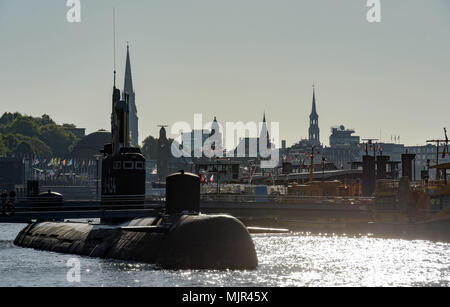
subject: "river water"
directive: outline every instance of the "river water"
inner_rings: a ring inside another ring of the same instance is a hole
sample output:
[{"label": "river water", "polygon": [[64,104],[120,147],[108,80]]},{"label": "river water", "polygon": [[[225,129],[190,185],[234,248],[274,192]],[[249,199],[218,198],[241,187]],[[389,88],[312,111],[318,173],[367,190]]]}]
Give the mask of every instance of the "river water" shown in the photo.
[{"label": "river water", "polygon": [[367,237],[324,236],[308,234],[275,234],[253,235],[260,265],[256,271],[170,271],[158,269],[151,265],[113,260],[106,260],[83,257],[77,257],[81,266],[81,281],[72,283],[67,280],[68,268],[67,261],[75,256],[15,247],[13,241],[16,235],[25,225],[16,225],[0,224],[0,286],[105,286],[109,287],[122,286],[185,286],[189,287],[206,286],[228,286],[232,287],[245,286],[274,286],[278,287],[293,286],[450,286],[450,244],[427,241],[414,241],[386,239]]}]

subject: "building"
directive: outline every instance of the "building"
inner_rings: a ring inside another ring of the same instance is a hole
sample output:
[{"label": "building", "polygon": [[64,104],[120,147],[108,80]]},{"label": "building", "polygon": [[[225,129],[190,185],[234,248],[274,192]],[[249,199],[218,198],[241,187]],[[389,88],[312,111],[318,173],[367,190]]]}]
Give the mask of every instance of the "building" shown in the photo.
[{"label": "building", "polygon": [[323,147],[320,141],[320,130],[318,120],[319,120],[319,116],[317,112],[316,97],[315,92],[315,88],[313,85],[312,111],[309,117],[309,122],[308,139],[302,139],[297,143],[288,148],[282,149],[280,158],[283,162],[292,164],[294,170],[306,168],[306,167],[311,164],[311,154],[314,150],[314,164],[322,163],[323,152],[322,151]]},{"label": "building", "polygon": [[319,118],[318,113],[317,115],[316,104],[315,89],[313,86],[313,94],[312,111],[309,118],[310,118],[309,137],[309,141],[312,145],[316,146],[320,145],[320,131],[318,122]]},{"label": "building", "polygon": [[238,144],[232,152],[228,153],[232,155],[236,158],[240,158],[253,159],[258,158],[264,159],[271,155],[270,152],[275,146],[271,143],[270,136],[268,130],[265,113],[264,114],[260,132],[259,137],[245,137],[240,139]]},{"label": "building", "polygon": [[345,129],[345,125],[342,125],[338,127],[332,127],[331,130],[331,134],[329,139],[330,141],[330,147],[348,146],[352,146],[357,147],[360,142],[360,137],[358,136],[354,136],[355,130],[353,129]]},{"label": "building", "polygon": [[170,143],[166,135],[166,131],[164,126],[162,126],[160,130],[160,133],[158,141],[157,156],[157,171],[158,179],[163,180],[169,175],[168,170],[168,161],[171,157],[170,152]]},{"label": "building", "polygon": [[203,156],[203,146],[205,142],[210,136],[211,131],[203,129],[201,130],[192,130],[191,132],[183,133],[181,135],[182,146],[182,150],[186,153],[191,157],[195,157],[199,158]]},{"label": "building", "polygon": [[[443,149],[441,146],[438,150],[436,145],[427,144],[429,145],[415,146],[406,146],[405,149],[409,154],[415,154],[414,167],[413,172],[414,170],[415,178],[416,180],[420,180],[422,171],[428,170],[428,166],[432,166],[436,165],[436,160],[439,163],[437,164],[450,163],[450,154],[446,153],[444,156],[442,153]],[[430,169],[429,174],[430,178],[434,179],[436,175],[436,169]]]},{"label": "building", "polygon": [[[225,150],[223,144],[223,139],[219,124],[215,116],[210,130],[206,129],[200,129],[190,131],[192,132],[182,133],[181,136],[181,140],[182,150],[191,157],[195,158],[199,158],[205,156],[204,151],[209,150],[214,151],[214,154],[210,153],[212,156],[219,157],[223,157]],[[206,141],[209,139],[208,144]]]},{"label": "building", "polygon": [[80,160],[95,160],[96,156],[100,155],[100,150],[103,149],[105,144],[111,143],[111,133],[107,131],[103,130],[98,131],[90,134],[81,139],[75,146],[70,155],[70,157]]},{"label": "building", "polygon": [[387,143],[378,143],[377,145],[382,152],[382,155],[390,157],[390,161],[395,161],[400,162],[402,161],[401,156],[405,151],[405,147],[403,144]]},{"label": "building", "polygon": [[71,133],[76,137],[80,139],[83,139],[86,135],[86,129],[84,128],[80,128],[65,126],[63,126],[63,128],[66,132]]},{"label": "building", "polygon": [[16,158],[8,158],[0,157],[0,191],[6,190],[8,191],[13,190],[15,185],[20,185],[24,184],[26,175],[25,166],[22,159]]},{"label": "building", "polygon": [[223,157],[224,151],[223,140],[222,133],[216,117],[214,117],[214,121],[212,122],[211,131],[209,137],[211,141],[211,150],[213,150],[216,157]]},{"label": "building", "polygon": [[129,50],[129,46],[127,44],[127,54],[126,61],[125,76],[123,94],[123,100],[128,102],[129,112],[129,124],[130,140],[131,146],[135,147],[138,146],[139,141],[138,122],[137,109],[135,99],[135,92],[133,87],[131,67]]},{"label": "building", "polygon": [[346,129],[344,125],[339,126],[331,128],[330,143],[330,147],[323,148],[323,155],[327,162],[333,163],[340,169],[346,169],[350,168],[350,162],[359,161],[361,160],[360,147],[360,137],[353,135],[356,131],[352,129]]}]

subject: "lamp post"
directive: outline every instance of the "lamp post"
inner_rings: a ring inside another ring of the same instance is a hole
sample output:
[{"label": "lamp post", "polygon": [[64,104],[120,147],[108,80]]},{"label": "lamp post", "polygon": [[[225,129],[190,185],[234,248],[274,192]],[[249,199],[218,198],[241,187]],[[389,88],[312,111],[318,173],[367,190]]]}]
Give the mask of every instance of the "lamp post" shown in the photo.
[{"label": "lamp post", "polygon": [[324,176],[325,162],[326,161],[325,157],[322,157],[322,181],[324,181]]},{"label": "lamp post", "polygon": [[219,166],[220,158],[217,157],[216,160],[216,165],[217,163],[216,167],[217,183],[217,194],[220,194],[220,183]]},{"label": "lamp post", "polygon": [[98,201],[99,193],[99,160],[101,156],[102,155],[94,155],[94,156],[96,159],[96,198]]}]

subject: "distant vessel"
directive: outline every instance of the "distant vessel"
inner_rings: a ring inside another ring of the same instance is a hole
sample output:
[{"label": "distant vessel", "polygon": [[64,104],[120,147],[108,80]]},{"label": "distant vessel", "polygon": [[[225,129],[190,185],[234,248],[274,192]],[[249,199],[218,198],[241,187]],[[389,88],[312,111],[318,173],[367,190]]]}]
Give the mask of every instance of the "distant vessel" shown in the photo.
[{"label": "distant vessel", "polygon": [[248,226],[284,227],[294,231],[315,231],[325,233],[371,234],[381,236],[450,241],[450,185],[447,181],[446,170],[450,168],[450,163],[433,166],[444,174],[433,181],[411,182],[412,170],[411,163],[415,155],[403,154],[402,178],[398,179],[376,179],[383,168],[385,169],[389,159],[377,159],[382,162],[376,166],[380,172],[375,172],[375,159],[370,156],[363,161],[362,183],[347,184],[337,181],[310,181],[303,184],[293,184],[275,189],[271,186],[266,186],[266,197],[262,197],[261,191],[251,187],[234,192],[222,185],[222,194],[202,194],[202,210],[206,212],[225,212],[237,217]]}]

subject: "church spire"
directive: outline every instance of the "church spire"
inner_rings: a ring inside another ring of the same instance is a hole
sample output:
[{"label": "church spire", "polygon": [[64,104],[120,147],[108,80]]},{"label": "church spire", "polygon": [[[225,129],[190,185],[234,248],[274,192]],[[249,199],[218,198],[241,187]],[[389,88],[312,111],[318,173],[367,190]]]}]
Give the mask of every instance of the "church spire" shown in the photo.
[{"label": "church spire", "polygon": [[312,107],[312,111],[310,115],[309,139],[309,141],[314,145],[320,145],[320,131],[318,122],[319,118],[319,116],[316,109],[316,100],[315,91],[315,87],[313,84],[313,96]]},{"label": "church spire", "polygon": [[315,87],[313,84],[313,96],[312,107],[312,111],[310,117],[318,118],[318,115],[316,109],[316,102],[315,91]]},{"label": "church spire", "polygon": [[266,120],[266,116],[265,111],[263,117],[263,122],[261,128],[260,137],[260,141],[266,140],[266,146],[268,146],[264,149],[270,148],[270,143],[269,132],[267,126]]},{"label": "church spire", "polygon": [[138,126],[138,122],[137,109],[135,101],[135,94],[133,86],[132,77],[130,55],[129,46],[127,42],[127,54],[126,61],[125,76],[123,94],[123,100],[127,102],[129,109],[129,124],[130,138],[132,146],[137,146],[139,139]]},{"label": "church spire", "polygon": [[124,89],[124,93],[128,94],[129,95],[133,93],[134,92],[133,87],[132,77],[131,68],[130,56],[129,51],[129,46],[127,42],[127,48],[126,67],[125,72]]}]

